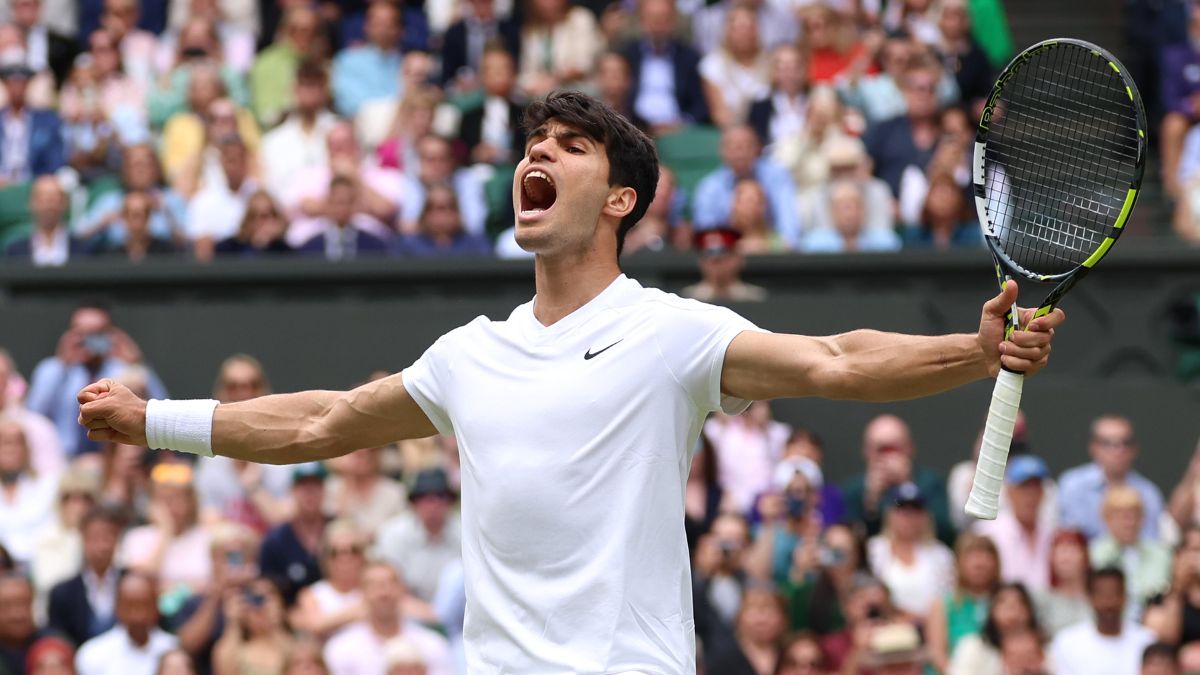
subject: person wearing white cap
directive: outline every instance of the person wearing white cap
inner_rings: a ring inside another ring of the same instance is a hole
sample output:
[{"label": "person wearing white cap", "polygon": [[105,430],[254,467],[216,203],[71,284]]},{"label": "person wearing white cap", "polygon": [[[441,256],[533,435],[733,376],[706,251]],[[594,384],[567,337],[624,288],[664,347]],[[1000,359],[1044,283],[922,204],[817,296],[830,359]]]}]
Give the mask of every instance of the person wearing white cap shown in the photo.
[{"label": "person wearing white cap", "polygon": [[823,479],[821,468],[809,458],[791,457],[776,465],[772,478],[772,491],[759,499],[759,509],[762,516],[763,526],[754,544],[752,557],[763,568],[770,569],[772,577],[779,583],[785,582],[792,566],[794,552],[799,546],[816,550],[820,544],[820,535],[823,525],[818,506]]}]

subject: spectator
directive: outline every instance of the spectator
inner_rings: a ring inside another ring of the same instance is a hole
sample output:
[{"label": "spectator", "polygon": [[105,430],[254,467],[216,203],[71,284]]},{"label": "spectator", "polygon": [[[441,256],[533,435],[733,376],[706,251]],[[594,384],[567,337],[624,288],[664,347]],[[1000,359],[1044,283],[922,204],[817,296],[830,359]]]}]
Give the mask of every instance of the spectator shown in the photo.
[{"label": "spectator", "polygon": [[224,630],[213,651],[215,673],[283,673],[287,655],[293,641],[285,623],[283,602],[278,588],[269,578],[259,577],[239,591],[228,595],[224,602]]},{"label": "spectator", "polygon": [[451,141],[443,137],[431,134],[420,139],[416,146],[418,163],[414,181],[409,181],[400,214],[400,229],[403,234],[415,233],[423,209],[427,190],[434,185],[449,185],[453,187],[466,230],[473,234],[483,234],[488,216],[483,183],[477,172],[456,165]]},{"label": "spectator", "polygon": [[326,136],[337,122],[336,116],[327,110],[328,100],[328,82],[326,73],[321,65],[311,60],[299,63],[290,79],[294,82],[293,93],[289,92],[288,106],[279,110],[280,118],[286,113],[282,123],[263,137],[258,163],[262,168],[264,186],[278,199],[285,194],[296,179],[308,168],[329,164]]},{"label": "spectator", "polygon": [[1039,518],[1045,493],[1044,482],[1050,476],[1048,468],[1042,458],[1032,455],[1018,455],[1009,459],[1003,487],[1011,508],[1002,510],[995,520],[983,520],[975,522],[974,531],[994,542],[1000,554],[1002,578],[1007,582],[1019,582],[1028,590],[1037,593],[1045,590],[1050,586],[1051,554],[1054,529]]},{"label": "spectator", "polygon": [[[790,432],[789,425],[772,420],[769,402],[755,402],[746,414],[737,416],[715,415],[705,422],[703,432],[716,451],[720,481],[727,494],[728,506],[741,514],[749,512],[759,495],[773,488],[781,493],[786,485],[773,485],[774,474]],[[819,470],[808,475],[819,482]]]},{"label": "spectator", "polygon": [[366,539],[352,520],[344,519],[330,523],[324,532],[321,553],[322,579],[301,590],[291,620],[292,625],[298,629],[322,639],[329,638],[350,624],[362,620],[366,615],[363,593]]},{"label": "spectator", "polygon": [[326,486],[326,511],[355,522],[361,532],[376,532],[392,516],[404,511],[407,507],[404,490],[398,482],[380,473],[380,448],[367,448],[330,460],[329,464],[335,475]]},{"label": "spectator", "polygon": [[981,246],[982,242],[979,225],[975,218],[973,205],[968,204],[963,190],[949,174],[939,173],[931,176],[918,228],[907,228],[905,246],[913,248],[932,248],[943,251],[954,247]]},{"label": "spectator", "polygon": [[[856,666],[860,664],[866,668],[868,672],[874,672],[880,675],[918,675],[923,672],[927,659],[920,634],[916,626],[908,622],[900,621],[873,626],[866,634],[865,641],[857,650],[851,662]],[[863,672],[852,668],[844,672]]]},{"label": "spectator", "polygon": [[156,78],[160,73],[156,69],[158,42],[154,34],[139,27],[140,7],[138,0],[104,0],[104,13],[101,19],[101,27],[112,35],[115,44],[119,45],[123,69],[125,73],[147,90],[152,87]]},{"label": "spectator", "polygon": [[110,506],[96,506],[86,514],[80,527],[82,543],[81,571],[74,576],[58,584],[50,591],[48,606],[48,628],[70,638],[75,644],[80,645],[113,627],[115,620],[115,612],[119,574],[114,562],[116,548],[126,521],[121,509]]},{"label": "spectator", "polygon": [[754,543],[753,571],[781,586],[792,579],[805,579],[814,571],[819,563],[822,523],[818,506],[823,477],[818,466],[807,458],[793,458],[781,463],[774,472],[772,490],[759,499],[758,509],[762,522]]},{"label": "spectator", "polygon": [[159,660],[159,664],[155,675],[198,675],[195,665],[190,655],[183,649],[176,647],[163,654]]},{"label": "spectator", "polygon": [[396,516],[383,525],[378,532],[377,547],[379,555],[404,575],[413,594],[426,602],[432,601],[436,591],[440,571],[447,563],[461,558],[461,526],[458,514],[452,511],[455,496],[449,485],[446,472],[438,467],[418,473],[408,493],[412,509]]},{"label": "spectator", "polygon": [[1162,81],[1163,105],[1166,111],[1161,123],[1160,135],[1160,148],[1164,184],[1169,194],[1178,195],[1181,187],[1178,175],[1181,153],[1188,130],[1200,119],[1200,47],[1195,46],[1200,39],[1200,8],[1192,3],[1187,20],[1189,40],[1180,44],[1163,46],[1161,67]]},{"label": "spectator", "polygon": [[23,427],[14,419],[0,416],[0,542],[15,559],[28,563],[32,557],[37,534],[53,524],[58,475],[40,475],[32,469],[29,446],[25,439]]},{"label": "spectator", "polygon": [[241,76],[246,76],[255,58],[257,22],[257,13],[249,2],[238,0],[177,0],[172,3],[172,15],[168,30],[160,34],[159,61],[166,62],[175,50],[182,35],[195,20],[201,19],[212,25],[218,44],[215,54],[234,72]]},{"label": "spectator", "polygon": [[867,33],[867,40],[858,40],[858,31],[852,20],[827,5],[812,4],[802,10],[802,25],[804,32],[808,79],[814,83],[829,84],[844,79],[849,72],[868,69],[872,56],[871,44],[878,42],[874,33]]},{"label": "spectator", "polygon": [[827,667],[825,658],[821,650],[819,641],[814,635],[807,633],[800,633],[792,636],[784,643],[778,665],[774,671],[774,675],[820,675],[831,672]]},{"label": "spectator", "polygon": [[326,519],[323,509],[327,471],[321,462],[297,464],[292,469],[291,491],[293,510],[290,520],[270,529],[264,537],[260,557],[260,566],[264,575],[274,578],[287,580],[284,595],[287,606],[293,606],[300,590],[319,581],[322,576],[317,557],[326,526]]},{"label": "spectator", "polygon": [[[400,170],[410,177],[419,171],[419,161],[416,147],[421,139],[432,132],[434,118],[441,99],[441,92],[435,87],[422,84],[406,86],[404,97],[397,102],[383,101],[368,104],[358,116],[356,124],[362,144],[369,149],[373,147],[376,160],[382,167]],[[410,70],[415,57],[411,55],[405,58],[405,70]],[[377,124],[385,113],[390,117],[386,126]]]},{"label": "spectator", "polygon": [[1178,648],[1174,645],[1161,642],[1155,642],[1146,647],[1142,654],[1140,675],[1179,675],[1181,671],[1178,664]]},{"label": "spectator", "polygon": [[1173,644],[1186,644],[1200,639],[1200,564],[1200,530],[1192,527],[1184,531],[1180,545],[1174,554],[1171,582],[1165,593],[1159,598],[1155,598],[1145,609],[1144,624],[1158,635],[1160,640]]},{"label": "spectator", "polygon": [[218,11],[231,28],[243,33],[258,34],[262,32],[260,15],[254,3],[243,0],[178,0],[170,4],[166,26],[168,30],[176,30],[183,25],[190,16],[200,15],[207,16],[216,16]]},{"label": "spectator", "polygon": [[768,219],[768,207],[766,195],[761,185],[752,178],[746,178],[738,181],[735,186],[729,225],[741,235],[737,243],[739,252],[751,255],[782,252],[787,250],[786,245],[773,229]]},{"label": "spectator", "polygon": [[148,257],[171,255],[177,252],[171,241],[156,237],[151,230],[150,222],[153,210],[153,199],[149,194],[141,192],[126,192],[121,213],[123,229],[126,235],[121,247],[108,253],[122,256],[132,263],[140,263]]},{"label": "spectator", "polygon": [[710,644],[706,666],[707,672],[735,675],[760,675],[774,672],[782,655],[782,644],[787,625],[785,602],[780,595],[766,587],[749,587],[744,593],[737,615],[732,640]]},{"label": "spectator", "polygon": [[[55,424],[64,449],[70,457],[100,449],[97,443],[86,440],[86,430],[77,424],[78,408],[76,393],[87,383],[104,377],[115,378],[129,367],[143,363],[141,351],[126,333],[112,324],[111,315],[106,306],[93,302],[79,304],[72,312],[68,329],[60,339],[55,355],[44,359],[35,367],[26,400],[29,409],[50,418]],[[153,371],[147,369],[147,392],[154,397],[166,397],[166,391]]]},{"label": "spectator", "polygon": [[986,604],[986,618],[977,631],[963,636],[952,651],[952,656],[945,671],[949,675],[1004,675],[1003,659],[1001,653],[1001,646],[1007,637],[1017,632],[1030,631],[1037,635],[1038,625],[1029,593],[1021,583],[1006,583],[997,587]]},{"label": "spectator", "polygon": [[659,177],[654,198],[639,224],[627,234],[622,253],[628,255],[640,250],[660,251],[670,247],[682,250],[691,249],[692,229],[689,224],[683,220],[681,212],[686,199],[677,185],[676,175],[667,167],[660,164]]},{"label": "spectator", "polygon": [[151,675],[156,672],[160,658],[177,645],[176,637],[156,627],[159,619],[157,585],[152,576],[134,572],[123,574],[118,582],[116,600],[116,626],[81,645],[76,657],[75,667],[78,675]]},{"label": "spectator", "polygon": [[64,83],[59,100],[59,109],[64,118],[86,118],[89,114],[111,129],[115,137],[110,140],[130,145],[144,141],[149,131],[146,107],[147,90],[144,82],[137,80],[125,71],[119,51],[121,44],[111,31],[101,28],[87,37],[88,50],[83,61],[76,60],[76,70],[86,64],[85,72],[89,76],[81,81],[75,77]]},{"label": "spectator", "polygon": [[[524,114],[524,105],[519,101],[516,87],[516,66],[514,57],[502,43],[490,43],[483,51],[479,72],[484,96],[483,105],[464,113],[459,125],[459,137],[472,163],[497,164],[515,163],[524,153],[524,136],[519,126]],[[475,0],[490,4],[494,0]]]},{"label": "spectator", "polygon": [[[0,23],[0,54],[4,55],[0,61],[29,66],[30,74],[25,91],[25,102],[28,107],[54,109],[57,87],[55,75],[47,68],[34,69],[29,60],[33,57],[31,48],[27,43],[26,34],[14,23]],[[7,102],[6,92],[0,87],[0,108]]]},{"label": "spectator", "polygon": [[1164,543],[1139,536],[1143,514],[1141,498],[1136,490],[1128,485],[1116,485],[1107,489],[1102,508],[1107,534],[1094,539],[1089,546],[1089,557],[1093,568],[1120,567],[1125,574],[1129,598],[1128,608],[1133,618],[1140,618],[1142,608],[1147,600],[1165,591],[1169,584],[1171,572],[1171,551]]},{"label": "spectator", "polygon": [[1083,620],[1089,616],[1091,611],[1087,588],[1087,581],[1090,569],[1087,542],[1081,533],[1073,530],[1061,530],[1054,535],[1051,545],[1049,572],[1049,588],[1035,595],[1039,623],[1045,631],[1048,638],[1053,638],[1060,630]]},{"label": "spectator", "polygon": [[[783,461],[795,458],[807,458],[821,467],[824,457],[824,445],[822,439],[813,430],[801,427],[794,428],[784,449]],[[819,491],[819,505],[822,521],[826,527],[846,522],[844,499],[840,487],[826,480]]]},{"label": "spectator", "polygon": [[933,519],[928,511],[928,498],[916,483],[906,482],[888,491],[882,502],[888,507],[884,514],[884,525],[881,533],[871,538],[867,544],[867,559],[871,572],[886,584],[897,608],[917,621],[922,621],[934,605],[950,590],[953,582],[954,556],[947,547],[936,539]]},{"label": "spectator", "polygon": [[680,3],[681,10],[692,15],[691,35],[694,48],[703,56],[720,49],[728,22],[728,16],[738,5],[749,8],[757,23],[758,33],[762,38],[764,49],[771,49],[782,44],[795,44],[799,35],[798,24],[793,10],[785,5],[763,0],[742,0],[738,2],[719,2],[694,6],[689,3]]},{"label": "spectator", "polygon": [[402,237],[397,243],[397,251],[403,255],[423,257],[446,256],[469,256],[490,255],[491,246],[486,237],[466,231],[453,188],[447,185],[432,185],[426,191],[423,211],[419,223],[419,233]]},{"label": "spectator", "polygon": [[[801,132],[777,140],[771,156],[776,163],[788,171],[796,188],[804,196],[824,187],[832,174],[832,160],[838,147],[842,147],[849,142],[862,143],[846,133],[846,115],[834,90],[826,86],[817,86],[811,90],[808,97],[804,128]],[[813,208],[802,203],[802,213],[811,213]],[[807,229],[815,224],[802,220]]]},{"label": "spectator", "polygon": [[3,54],[0,58],[0,80],[7,95],[7,103],[0,111],[0,137],[3,141],[0,152],[0,184],[20,183],[58,171],[66,162],[61,119],[54,110],[33,108],[26,99],[29,82],[34,73],[25,62],[24,55]]},{"label": "spectator", "polygon": [[333,261],[349,260],[362,256],[381,255],[387,252],[387,243],[369,232],[378,229],[362,211],[358,187],[354,179],[338,174],[331,180],[326,209],[326,216],[317,220],[319,233],[296,249],[301,253],[322,255],[326,260]]},{"label": "spectator", "polygon": [[79,57],[78,62],[72,69],[68,83],[74,88],[74,100],[59,102],[58,111],[63,123],[62,130],[66,163],[76,174],[81,182],[88,184],[115,173],[119,168],[119,139],[112,124],[106,119],[102,104],[96,67],[91,56],[84,54]]},{"label": "spectator", "polygon": [[74,668],[75,650],[69,642],[57,636],[48,635],[37,640],[29,649],[24,666],[27,675],[74,675]]},{"label": "spectator", "polygon": [[122,245],[127,237],[121,213],[126,193],[143,192],[151,196],[153,208],[150,219],[150,231],[155,238],[174,241],[182,241],[186,218],[187,203],[177,191],[165,186],[155,150],[148,142],[127,146],[121,154],[121,188],[99,195],[76,227],[77,236],[86,241],[91,248],[102,250]]},{"label": "spectator", "polygon": [[101,452],[79,458],[75,463],[82,464],[96,455],[100,454],[101,492],[101,503],[120,507],[139,517],[148,512],[149,496],[149,465],[146,448],[109,442],[103,445]]},{"label": "spectator", "polygon": [[782,587],[789,602],[791,626],[795,630],[811,630],[820,635],[835,634],[846,626],[844,606],[852,592],[856,575],[861,567],[860,543],[847,525],[834,524],[827,527],[816,546],[810,547],[805,539],[792,552],[789,572]]},{"label": "spectator", "polygon": [[768,153],[782,139],[805,133],[809,86],[805,57],[800,49],[792,45],[780,45],[771,52],[771,88],[768,95],[753,102],[748,113],[748,121],[759,137],[765,141]]},{"label": "spectator", "polygon": [[[846,181],[856,184],[863,195],[863,231],[894,232],[895,201],[886,183],[872,176],[865,147],[859,139],[838,132],[827,139],[805,159],[806,171],[812,171],[812,177],[820,176],[822,181],[799,193],[797,203],[798,209],[809,233],[822,230],[836,231],[830,207],[830,192],[833,185]],[[872,235],[875,240],[889,235]]]},{"label": "spectator", "polygon": [[1097,675],[1121,675],[1137,672],[1144,648],[1155,640],[1148,628],[1126,621],[1125,616],[1126,597],[1125,576],[1119,569],[1109,568],[1093,572],[1088,578],[1088,592],[1095,620],[1088,620],[1074,625],[1059,632],[1050,645],[1050,658],[1055,674],[1085,673]]},{"label": "spectator", "polygon": [[[273,43],[254,58],[249,75],[250,92],[253,109],[260,124],[265,128],[273,127],[292,109],[304,110],[305,104],[301,102],[301,67],[306,63],[312,63],[311,70],[319,70],[323,105],[327,104],[328,79],[323,69],[310,59],[310,54],[318,51],[319,32],[322,27],[318,14],[310,7],[300,5],[289,8],[285,13]],[[308,124],[311,129],[311,119]]]},{"label": "spectator", "polygon": [[402,17],[399,7],[388,0],[371,0],[367,7],[364,27],[366,44],[348,48],[338,53],[333,62],[332,87],[335,106],[339,114],[352,118],[364,102],[381,98],[401,98],[405,92],[399,90],[399,80],[395,77],[401,68],[401,55],[399,47],[402,36]]},{"label": "spectator", "polygon": [[48,596],[53,587],[79,573],[83,562],[83,547],[81,527],[85,517],[96,505],[99,491],[98,475],[76,467],[62,474],[57,482],[56,499],[56,517],[52,524],[34,536],[34,544],[29,567],[38,597],[39,614],[44,616]]},{"label": "spectator", "polygon": [[1046,665],[1046,658],[1042,636],[1035,630],[1018,628],[1009,631],[1001,636],[1000,647],[1000,653],[1002,672],[1013,675],[1042,675],[1048,672]]},{"label": "spectator", "polygon": [[331,675],[323,657],[321,645],[310,639],[300,638],[294,642],[291,651],[287,654],[284,675]]},{"label": "spectator", "polygon": [[281,210],[276,204],[270,193],[264,190],[259,190],[249,196],[244,214],[237,232],[232,236],[217,242],[214,248],[214,253],[219,256],[250,258],[290,253],[292,250],[286,241],[287,222]]},{"label": "spectator", "polygon": [[889,490],[910,481],[917,485],[927,509],[933,515],[938,538],[944,542],[953,540],[953,527],[949,519],[945,485],[940,475],[931,469],[914,465],[915,448],[908,425],[896,415],[885,414],[872,419],[864,429],[862,451],[866,464],[866,472],[843,483],[843,490],[846,500],[848,522],[863,522],[868,535],[879,533],[885,495]]},{"label": "spectator", "polygon": [[33,468],[39,473],[51,475],[60,473],[65,467],[66,462],[62,446],[54,424],[44,416],[28,409],[17,396],[13,386],[20,378],[10,355],[0,346],[0,415],[16,420],[24,429],[26,441],[31,449],[31,460]]},{"label": "spectator", "polygon": [[231,138],[240,141],[249,153],[245,173],[257,180],[260,173],[257,161],[260,139],[257,127],[251,115],[228,98],[222,97],[211,101],[206,107],[196,108],[202,116],[187,112],[174,116],[163,133],[163,160],[172,184],[178,192],[194,201],[196,194],[206,189],[220,189],[235,179],[227,175],[223,147]]},{"label": "spectator", "polygon": [[207,587],[213,573],[210,554],[211,536],[198,522],[198,508],[192,469],[188,464],[165,463],[155,466],[151,473],[149,524],[134,528],[125,533],[118,554],[121,566],[155,578],[165,594],[173,598],[176,602]]},{"label": "spectator", "polygon": [[1102,519],[1101,504],[1105,490],[1114,485],[1126,484],[1135,489],[1141,497],[1143,517],[1140,530],[1140,538],[1154,540],[1158,538],[1159,520],[1164,508],[1164,500],[1157,486],[1132,468],[1139,451],[1132,424],[1127,418],[1116,415],[1103,415],[1092,422],[1088,449],[1092,462],[1066,471],[1059,479],[1060,520],[1063,526],[1078,529],[1091,540],[1105,533],[1106,527]]},{"label": "spectator", "polygon": [[572,6],[565,0],[534,0],[529,3],[521,29],[521,50],[519,54],[519,81],[521,88],[533,97],[541,97],[556,89],[579,83],[591,74],[596,58],[603,47],[603,40],[593,14],[581,6]]},{"label": "spectator", "polygon": [[646,132],[651,132],[650,124],[638,114],[634,108],[634,83],[631,63],[624,54],[618,51],[606,51],[599,57],[594,80],[597,91],[596,96],[604,103],[623,115],[636,127]]},{"label": "spectator", "polygon": [[10,570],[0,573],[0,668],[6,673],[25,673],[25,666],[30,649],[44,634],[36,624],[33,611],[34,591],[32,583],[25,577]]},{"label": "spectator", "polygon": [[679,20],[675,3],[668,0],[644,0],[638,4],[638,17],[642,34],[640,38],[626,46],[624,53],[629,63],[633,80],[632,110],[648,124],[656,136],[680,129],[687,124],[707,123],[709,116],[708,108],[699,73],[700,56],[692,46],[679,38]]},{"label": "spectator", "polygon": [[[746,565],[751,555],[750,547],[751,541],[748,524],[742,516],[731,512],[719,515],[714,521],[710,532],[698,540],[694,557],[692,583],[693,602],[696,608],[697,635],[703,642],[712,644],[722,640],[734,625],[741,603],[744,587],[748,580]],[[759,576],[765,580],[768,574],[764,573]]]},{"label": "spectator", "polygon": [[724,128],[745,123],[752,103],[770,92],[770,64],[766,53],[760,43],[757,18],[753,9],[745,5],[735,5],[727,12],[724,36],[721,47],[703,57],[698,65],[706,99],[713,123]]},{"label": "spectator", "polygon": [[28,237],[14,241],[7,248],[7,256],[25,258],[37,267],[57,267],[66,264],[71,257],[84,255],[85,249],[83,242],[71,236],[67,222],[68,198],[57,178],[51,174],[34,179],[29,198],[29,208],[33,221]]},{"label": "spectator", "polygon": [[449,26],[442,38],[440,84],[445,89],[466,92],[476,89],[481,83],[484,57],[490,43],[497,41],[514,59],[520,52],[520,29],[514,18],[497,14],[496,0],[470,0],[463,8],[461,18]]},{"label": "spectator", "polygon": [[921,59],[912,61],[905,69],[900,84],[905,100],[905,114],[881,122],[869,128],[863,140],[875,164],[876,175],[888,183],[895,195],[901,195],[901,182],[904,172],[911,166],[923,171],[932,159],[941,131],[937,95],[937,84],[942,74],[940,67],[932,61]]},{"label": "spectator", "polygon": [[[908,68],[913,64],[929,60],[929,53],[926,48],[918,44],[906,33],[893,33],[882,41],[878,50],[878,58],[882,66],[882,71],[872,73],[861,67],[852,70],[849,77],[837,84],[838,90],[848,104],[861,111],[869,124],[873,125],[906,114],[907,102],[902,87]],[[939,74],[936,86],[936,94],[939,105],[947,105],[957,102],[960,96],[954,77],[954,71],[948,70]],[[989,76],[987,85],[989,93],[994,80]],[[934,64],[929,62],[931,69]]]},{"label": "spectator", "polygon": [[896,32],[901,31],[909,33],[917,40],[925,44],[933,45],[938,43],[941,37],[938,26],[936,12],[938,5],[931,0],[902,0],[895,3],[889,3],[881,18],[881,23],[885,30]]},{"label": "spectator", "polygon": [[946,0],[941,3],[938,25],[941,35],[941,41],[937,46],[945,71],[954,76],[961,99],[968,109],[973,120],[979,117],[985,100],[990,94],[994,83],[995,75],[987,56],[971,34],[972,20],[967,0]]},{"label": "spectator", "polygon": [[[953,590],[937,600],[931,608],[925,621],[926,637],[930,652],[930,662],[941,672],[945,672],[956,649],[965,637],[979,633],[984,627],[984,620],[1000,582],[1000,558],[995,544],[988,538],[964,532],[954,544],[955,565]],[[1032,608],[1028,609],[1032,621]]]},{"label": "spectator", "polygon": [[744,264],[744,256],[735,249],[740,235],[736,230],[724,227],[718,227],[697,232],[694,236],[694,243],[699,259],[701,282],[683,288],[680,295],[706,302],[719,301],[760,302],[766,299],[766,292],[764,288],[747,283],[740,278]]},{"label": "spectator", "polygon": [[416,645],[426,662],[429,675],[449,675],[453,672],[448,645],[445,638],[413,621],[406,619],[401,610],[401,601],[404,596],[404,586],[397,573],[389,564],[378,562],[367,565],[363,575],[363,595],[366,611],[364,619],[349,625],[326,644],[324,655],[332,675],[383,675],[385,664],[385,646],[389,640],[402,636]]},{"label": "spectator", "polygon": [[821,650],[826,659],[831,673],[855,673],[859,655],[855,652],[862,642],[875,627],[891,621],[895,614],[886,586],[877,579],[864,572],[859,572],[853,575],[847,589],[839,600],[845,622],[843,628],[820,636]]},{"label": "spectator", "polygon": [[754,178],[761,184],[766,194],[776,232],[791,248],[798,243],[801,227],[796,215],[794,187],[791,178],[784,168],[771,159],[761,156],[761,142],[749,126],[739,125],[723,130],[720,148],[723,165],[703,178],[696,187],[692,212],[695,216],[696,230],[706,230],[728,222],[732,209],[734,188],[739,179]]},{"label": "spectator", "polygon": [[866,193],[863,185],[854,180],[838,180],[830,185],[828,192],[828,207],[833,227],[814,229],[802,240],[800,249],[807,253],[856,253],[889,252],[899,250],[901,243],[899,237],[890,229],[870,227],[867,220]]},{"label": "spectator", "polygon": [[174,115],[188,112],[189,106],[192,112],[202,113],[205,109],[192,106],[191,79],[196,76],[197,71],[207,71],[204,76],[218,79],[226,96],[235,102],[247,124],[254,125],[253,115],[246,110],[250,100],[243,74],[224,60],[222,42],[214,22],[205,17],[191,17],[180,31],[174,54],[165,59],[160,59],[161,68],[168,74],[159,87],[151,92],[147,101],[148,113],[151,124],[156,128],[162,127],[165,134],[168,130],[165,126]]},{"label": "spectator", "polygon": [[23,39],[23,47],[28,56],[28,66],[36,73],[50,71],[53,75],[53,80],[56,89],[65,81],[78,50],[76,41],[53,30],[45,20],[41,0],[11,0],[10,7],[12,24],[20,31]]},{"label": "spectator", "polygon": [[215,144],[219,151],[222,180],[209,183],[194,196],[189,204],[188,213],[187,236],[193,242],[195,256],[201,260],[210,260],[214,253],[215,243],[235,235],[244,217],[249,197],[260,189],[258,180],[251,176],[247,147],[237,135],[230,135],[216,140]]}]

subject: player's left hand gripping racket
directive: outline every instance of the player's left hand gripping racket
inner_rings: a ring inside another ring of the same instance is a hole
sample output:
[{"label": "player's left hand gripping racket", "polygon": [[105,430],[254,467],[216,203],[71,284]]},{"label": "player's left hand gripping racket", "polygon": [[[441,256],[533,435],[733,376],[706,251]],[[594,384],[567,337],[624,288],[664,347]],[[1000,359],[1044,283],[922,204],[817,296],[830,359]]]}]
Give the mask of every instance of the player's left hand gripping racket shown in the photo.
[{"label": "player's left hand gripping racket", "polygon": [[[1057,284],[1034,313],[1034,318],[1049,313],[1068,290],[1103,258],[1122,232],[1136,200],[1143,173],[1146,149],[1146,115],[1135,84],[1115,57],[1098,46],[1076,39],[1052,39],[1033,45],[1015,57],[999,76],[980,119],[975,147],[973,179],[978,216],[1002,286],[1013,277]],[[1002,369],[996,381],[966,512],[977,518],[994,519],[998,513],[1000,492],[1022,390],[1023,374]],[[1006,339],[1018,328],[1018,313],[1009,308]]]}]

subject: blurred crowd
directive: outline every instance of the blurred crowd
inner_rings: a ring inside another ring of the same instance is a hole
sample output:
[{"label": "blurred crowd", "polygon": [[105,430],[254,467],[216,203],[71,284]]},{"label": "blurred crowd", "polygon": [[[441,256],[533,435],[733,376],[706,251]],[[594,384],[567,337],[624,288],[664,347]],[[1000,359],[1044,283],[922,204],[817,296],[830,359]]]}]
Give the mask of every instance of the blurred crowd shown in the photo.
[{"label": "blurred crowd", "polygon": [[[998,519],[976,522],[963,513],[976,464],[968,448],[935,450],[965,458],[947,473],[922,464],[920,444],[946,441],[915,438],[904,419],[888,413],[870,420],[861,432],[861,473],[834,477],[824,471],[826,452],[856,452],[824,447],[818,425],[802,429],[774,420],[767,403],[756,403],[741,416],[714,415],[703,425],[684,492],[699,672],[714,675],[1176,675],[1200,671],[1200,446],[1169,494],[1138,472],[1139,446],[1133,423],[1118,414],[1104,413],[1092,420],[1086,448],[1055,448],[1059,464],[1079,464],[1055,477],[1022,416],[1016,425]],[[73,310],[55,350],[24,372],[0,350],[0,673],[7,675],[462,675],[465,593],[458,508],[458,452],[453,438],[437,437],[363,449],[327,462],[277,466],[90,441],[77,423],[76,391],[89,381],[110,376],[147,398],[169,396],[150,362],[102,303],[83,303]],[[268,374],[254,357],[237,353],[219,365],[211,395],[224,403],[270,394]]]}]

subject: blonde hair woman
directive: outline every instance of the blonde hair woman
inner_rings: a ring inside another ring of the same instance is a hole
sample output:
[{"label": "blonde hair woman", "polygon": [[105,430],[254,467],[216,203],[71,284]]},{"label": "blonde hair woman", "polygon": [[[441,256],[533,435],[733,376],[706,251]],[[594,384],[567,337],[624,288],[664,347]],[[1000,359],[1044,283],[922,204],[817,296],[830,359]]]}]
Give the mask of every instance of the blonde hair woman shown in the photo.
[{"label": "blonde hair woman", "polygon": [[935,539],[933,518],[926,507],[926,497],[915,483],[906,483],[897,487],[885,501],[889,506],[884,518],[883,531],[869,540],[867,546],[867,557],[871,572],[888,587],[896,607],[921,623],[935,603],[952,589],[954,574],[954,557],[949,548]]},{"label": "blonde hair woman", "polygon": [[751,103],[768,95],[770,88],[770,59],[761,44],[757,13],[747,5],[736,5],[727,13],[724,37],[720,48],[704,57],[698,66],[713,123],[723,127],[745,122]]},{"label": "blonde hair woman", "polygon": [[344,519],[332,522],[325,530],[320,556],[323,579],[301,591],[291,617],[293,627],[325,640],[345,625],[363,619],[366,611],[361,590],[361,583],[366,561],[366,539],[352,520]]}]

